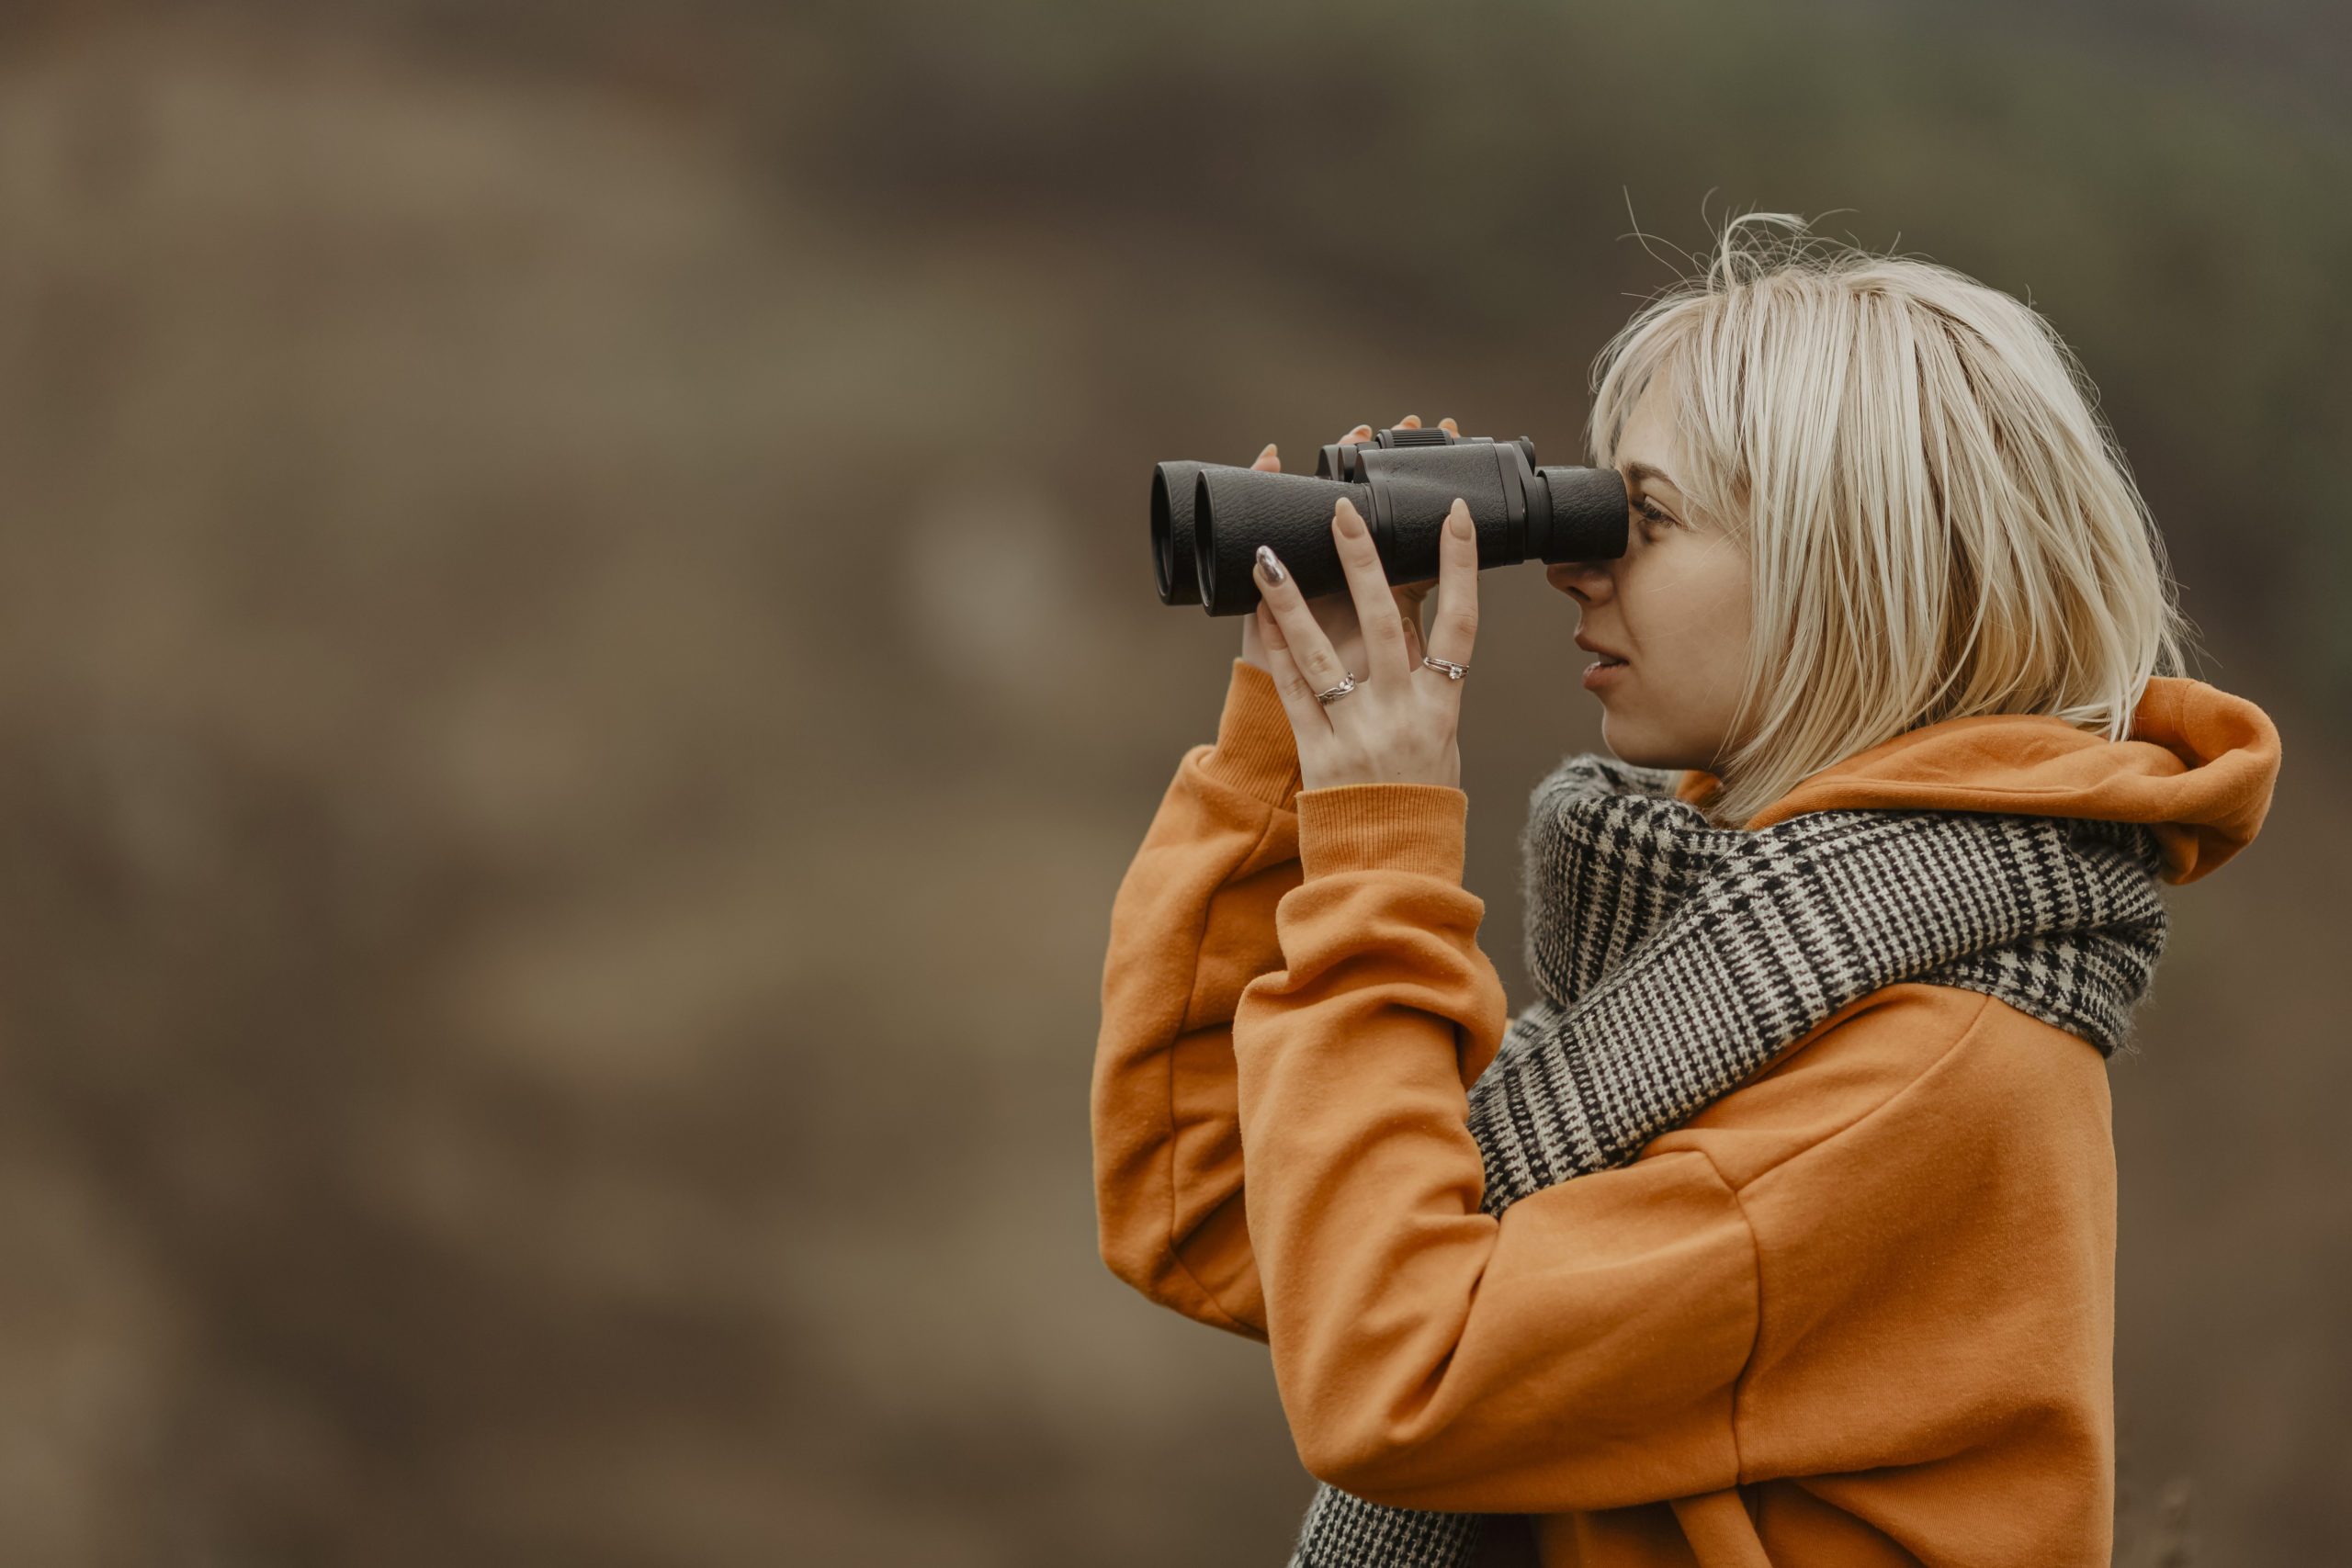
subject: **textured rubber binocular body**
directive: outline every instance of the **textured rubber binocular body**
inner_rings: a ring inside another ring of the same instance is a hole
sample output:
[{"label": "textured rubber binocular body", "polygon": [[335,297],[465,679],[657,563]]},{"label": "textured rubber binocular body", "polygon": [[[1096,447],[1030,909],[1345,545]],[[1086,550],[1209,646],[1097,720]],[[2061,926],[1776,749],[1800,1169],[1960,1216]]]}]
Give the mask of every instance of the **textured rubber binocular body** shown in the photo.
[{"label": "textured rubber binocular body", "polygon": [[1346,497],[1366,521],[1390,583],[1409,583],[1437,577],[1439,533],[1455,498],[1464,501],[1472,513],[1481,570],[1523,562],[1616,558],[1625,549],[1627,521],[1625,488],[1614,470],[1535,465],[1532,441],[1457,436],[1442,428],[1378,431],[1372,441],[1325,446],[1316,478],[1180,460],[1161,463],[1154,472],[1152,514],[1155,570],[1163,604],[1200,603],[1212,616],[1247,614],[1260,599],[1251,569],[1258,547],[1271,546],[1308,598],[1335,592],[1346,584],[1329,527],[1338,500]]}]

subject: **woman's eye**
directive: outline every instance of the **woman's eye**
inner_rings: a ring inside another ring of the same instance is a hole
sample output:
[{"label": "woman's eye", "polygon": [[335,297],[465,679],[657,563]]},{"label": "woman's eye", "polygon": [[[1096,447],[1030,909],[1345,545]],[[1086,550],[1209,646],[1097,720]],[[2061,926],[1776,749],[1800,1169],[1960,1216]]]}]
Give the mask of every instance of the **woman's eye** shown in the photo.
[{"label": "woman's eye", "polygon": [[1670,525],[1673,520],[1648,497],[1644,497],[1636,502],[1636,508],[1647,526],[1663,526]]}]

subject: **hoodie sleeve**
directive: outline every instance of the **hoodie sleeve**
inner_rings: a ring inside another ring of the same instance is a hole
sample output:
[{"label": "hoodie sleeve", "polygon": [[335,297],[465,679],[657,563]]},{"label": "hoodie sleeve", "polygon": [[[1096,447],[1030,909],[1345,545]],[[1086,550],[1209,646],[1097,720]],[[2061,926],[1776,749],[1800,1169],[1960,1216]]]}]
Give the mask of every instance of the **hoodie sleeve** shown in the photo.
[{"label": "hoodie sleeve", "polygon": [[1278,910],[1283,966],[1252,981],[1241,1000],[1236,1032],[1242,1138],[1250,1151],[1251,1218],[1277,1382],[1301,1459],[1320,1478],[1381,1503],[1456,1511],[1540,1512],[1683,1496],[1730,1484],[1738,1469],[1731,1426],[1732,1392],[1756,1332],[1756,1254],[1736,1198],[1703,1154],[1662,1157],[1554,1189],[1495,1219],[1480,1212],[1484,1166],[1467,1125],[1467,1089],[1498,1048],[1507,1018],[1501,985],[1475,939],[1483,906],[1460,886],[1465,797],[1450,788],[1374,785],[1306,792],[1298,797],[1305,880]]},{"label": "hoodie sleeve", "polygon": [[1282,963],[1274,927],[1277,903],[1300,882],[1293,801],[1299,784],[1293,734],[1269,676],[1236,660],[1216,743],[1186,755],[1124,881],[1114,905],[1091,1100],[1100,1248],[1113,1272],[1154,1301],[1213,1325],[1263,1339],[1263,1303],[1243,1212],[1243,1177],[1231,1023],[1243,987]]}]

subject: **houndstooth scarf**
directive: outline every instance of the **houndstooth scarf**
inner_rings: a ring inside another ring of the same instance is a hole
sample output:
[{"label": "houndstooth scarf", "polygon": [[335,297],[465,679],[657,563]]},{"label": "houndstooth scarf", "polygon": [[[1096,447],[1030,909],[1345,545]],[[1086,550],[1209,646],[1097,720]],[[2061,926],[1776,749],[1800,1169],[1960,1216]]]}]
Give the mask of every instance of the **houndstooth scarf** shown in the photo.
[{"label": "houndstooth scarf", "polygon": [[[1671,795],[1672,775],[1581,756],[1564,764],[1536,789],[1523,841],[1529,966],[1542,999],[1519,1017],[1469,1097],[1470,1125],[1485,1158],[1484,1212],[1494,1214],[1545,1187],[1631,1161],[1645,1145],[1744,1082],[1840,1007],[1891,984],[1913,980],[1985,993],[2110,1053],[2122,1042],[2163,948],[2166,928],[2151,836],[2134,825],[2020,816],[1854,810],[1811,813],[1756,832],[1717,829]],[[1291,1568],[1466,1568],[1476,1553],[1482,1517],[1408,1511],[1374,1505],[1325,1486],[1307,1513]]]}]

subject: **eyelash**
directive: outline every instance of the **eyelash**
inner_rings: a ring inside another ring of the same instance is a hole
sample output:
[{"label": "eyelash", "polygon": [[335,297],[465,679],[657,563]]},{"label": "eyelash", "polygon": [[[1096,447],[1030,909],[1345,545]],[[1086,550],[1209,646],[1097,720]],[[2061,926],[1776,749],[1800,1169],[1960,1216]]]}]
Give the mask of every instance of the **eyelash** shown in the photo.
[{"label": "eyelash", "polygon": [[1635,502],[1636,508],[1647,523],[1658,525],[1670,525],[1674,520],[1660,509],[1652,498],[1644,495]]}]

